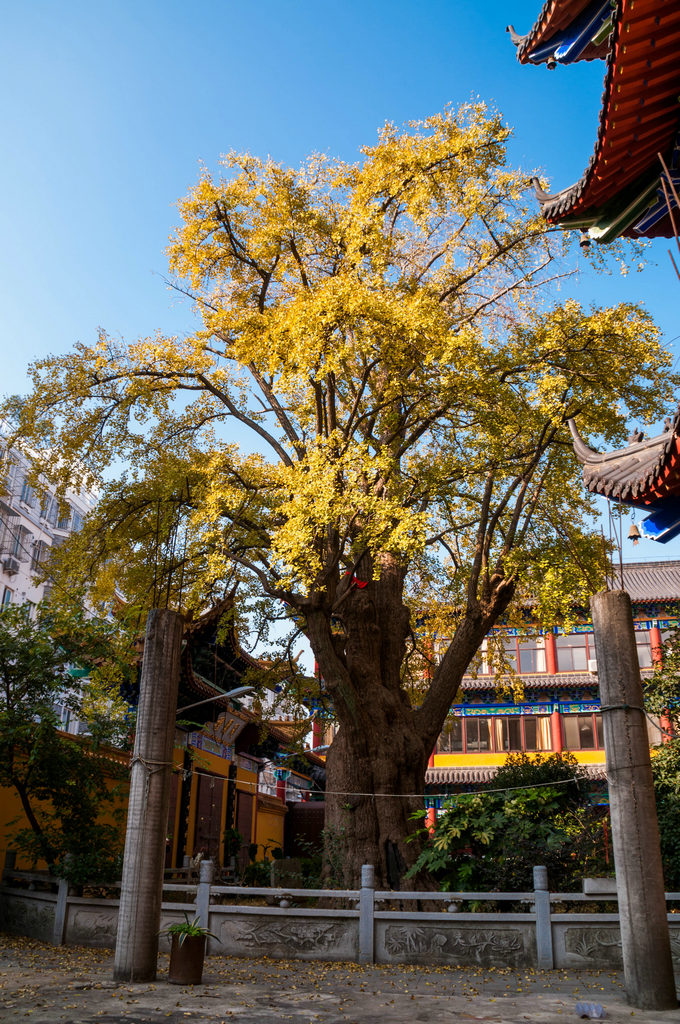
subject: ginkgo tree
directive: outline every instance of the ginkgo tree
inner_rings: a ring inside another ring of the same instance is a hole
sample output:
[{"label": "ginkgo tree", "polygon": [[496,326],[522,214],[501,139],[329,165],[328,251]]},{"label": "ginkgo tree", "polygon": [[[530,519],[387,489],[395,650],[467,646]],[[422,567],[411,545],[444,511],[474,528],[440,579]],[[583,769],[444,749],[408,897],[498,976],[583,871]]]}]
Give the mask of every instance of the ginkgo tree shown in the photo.
[{"label": "ginkgo tree", "polygon": [[[125,344],[105,336],[33,365],[33,393],[18,406],[19,431],[44,472],[99,476],[124,463],[127,475],[106,485],[86,551],[95,577],[99,569],[133,589],[141,583],[154,532],[173,496],[183,515],[183,603],[196,606],[234,582],[281,607],[308,639],[339,728],[327,756],[326,829],[349,883],[356,883],[362,863],[374,863],[379,883],[396,885],[419,851],[411,815],[422,805],[427,764],[462,678],[494,623],[531,601],[534,617],[555,612],[597,587],[604,554],[565,425],[576,414],[582,431],[614,445],[624,434],[627,417],[658,418],[677,383],[653,322],[637,304],[587,310],[574,300],[555,303],[556,280],[570,270],[566,237],[545,228],[524,174],[506,166],[507,129],[498,115],[477,102],[399,128],[388,124],[355,164],[314,156],[296,170],[235,153],[225,157],[220,177],[204,172],[179,207],[182,221],[168,248],[173,283],[194,301],[198,329],[188,337],[152,337]],[[177,603],[175,582],[166,597]]]}]

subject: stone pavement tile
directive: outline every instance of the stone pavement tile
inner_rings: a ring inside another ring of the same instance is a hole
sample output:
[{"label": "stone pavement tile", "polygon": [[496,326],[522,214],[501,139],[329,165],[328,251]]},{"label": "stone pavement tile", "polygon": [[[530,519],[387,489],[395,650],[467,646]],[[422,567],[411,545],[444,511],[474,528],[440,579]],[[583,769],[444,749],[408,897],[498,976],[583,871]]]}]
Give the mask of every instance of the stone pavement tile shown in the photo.
[{"label": "stone pavement tile", "polygon": [[0,935],[0,1023],[5,1024],[148,1024],[288,1024],[438,1024],[563,1024],[578,1021],[574,1008],[579,1000],[603,1003],[613,1024],[680,1024],[680,1011],[658,1014],[632,1010],[625,1002],[620,972],[581,972],[405,966],[362,966],[356,964],[211,957],[206,961],[205,984],[194,988],[167,984],[167,956],[159,957],[159,979],[153,984],[114,983],[111,979],[112,951],[50,946],[35,941]]}]

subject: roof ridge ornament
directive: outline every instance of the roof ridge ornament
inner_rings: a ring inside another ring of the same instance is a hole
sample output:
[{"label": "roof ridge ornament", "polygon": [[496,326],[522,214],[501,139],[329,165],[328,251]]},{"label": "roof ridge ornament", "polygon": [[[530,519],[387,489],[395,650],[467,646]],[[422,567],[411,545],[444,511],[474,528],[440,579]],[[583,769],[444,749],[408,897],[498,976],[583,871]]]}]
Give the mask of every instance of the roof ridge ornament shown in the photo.
[{"label": "roof ridge ornament", "polygon": [[584,464],[588,461],[591,461],[593,456],[598,456],[598,452],[586,444],[579,432],[574,418],[568,418],[567,423],[572,435],[574,452],[581,463]]},{"label": "roof ridge ornament", "polygon": [[525,39],[527,38],[527,34],[521,35],[516,32],[513,25],[511,24],[506,27],[506,32],[510,33],[511,41],[516,47],[522,44]]},{"label": "roof ridge ornament", "polygon": [[550,201],[557,196],[547,192],[543,189],[537,176],[532,176],[531,181],[537,199],[541,204]]}]

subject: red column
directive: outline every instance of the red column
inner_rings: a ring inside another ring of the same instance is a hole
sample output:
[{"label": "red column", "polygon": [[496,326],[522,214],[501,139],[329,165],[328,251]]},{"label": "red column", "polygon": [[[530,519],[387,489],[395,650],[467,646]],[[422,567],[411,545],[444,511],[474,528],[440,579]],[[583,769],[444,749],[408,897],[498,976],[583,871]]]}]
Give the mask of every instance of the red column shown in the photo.
[{"label": "red column", "polygon": [[551,722],[550,720],[551,730],[552,746],[554,752],[561,752],[563,748],[561,724],[559,711],[554,710],[551,715]]},{"label": "red column", "polygon": [[435,760],[434,762],[436,748],[432,752],[429,758],[428,764],[428,768],[433,768],[435,765]]},{"label": "red column", "polygon": [[[654,667],[661,665],[663,661],[662,641],[661,632],[658,625],[654,624],[650,629],[651,656]],[[672,723],[669,717],[662,714],[659,718],[659,722],[661,730],[661,744],[666,743],[670,741],[672,730]]]},{"label": "red column", "polygon": [[283,779],[278,779],[276,786],[276,795],[281,801],[285,803],[286,797],[286,781]]},{"label": "red column", "polygon": [[546,664],[546,671],[550,674],[555,674],[557,671],[557,662],[555,636],[553,633],[546,633],[544,637],[545,644]]},{"label": "red column", "polygon": [[431,834],[435,831],[436,819],[436,809],[433,807],[427,810],[425,819],[425,823],[426,827]]},{"label": "red column", "polygon": [[320,719],[314,718],[312,724],[312,745],[314,750],[315,750],[322,745],[322,739],[323,735],[322,730],[322,724]]},{"label": "red column", "polygon": [[659,664],[663,661],[662,650],[662,639],[660,630],[657,625],[653,625],[650,630],[651,652],[652,660],[655,665]]}]

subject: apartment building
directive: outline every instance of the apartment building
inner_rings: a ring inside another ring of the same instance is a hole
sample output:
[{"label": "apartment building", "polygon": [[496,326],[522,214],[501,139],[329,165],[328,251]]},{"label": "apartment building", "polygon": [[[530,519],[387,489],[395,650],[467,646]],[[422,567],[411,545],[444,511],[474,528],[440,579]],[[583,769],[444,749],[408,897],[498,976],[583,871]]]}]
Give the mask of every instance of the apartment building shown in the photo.
[{"label": "apartment building", "polygon": [[[1,457],[0,494],[0,604],[4,606],[10,604],[29,605],[31,616],[35,616],[38,603],[49,598],[53,585],[49,578],[41,578],[50,550],[62,543],[70,533],[81,529],[84,518],[96,503],[96,494],[88,491],[68,491],[62,503],[57,499],[54,488],[47,487],[44,497],[40,498],[28,480],[31,467],[28,457],[15,449],[7,450],[5,438],[8,432],[6,424],[0,423],[0,453]],[[64,730],[76,733],[82,730],[80,724],[71,718],[67,706],[57,706]]]}]

